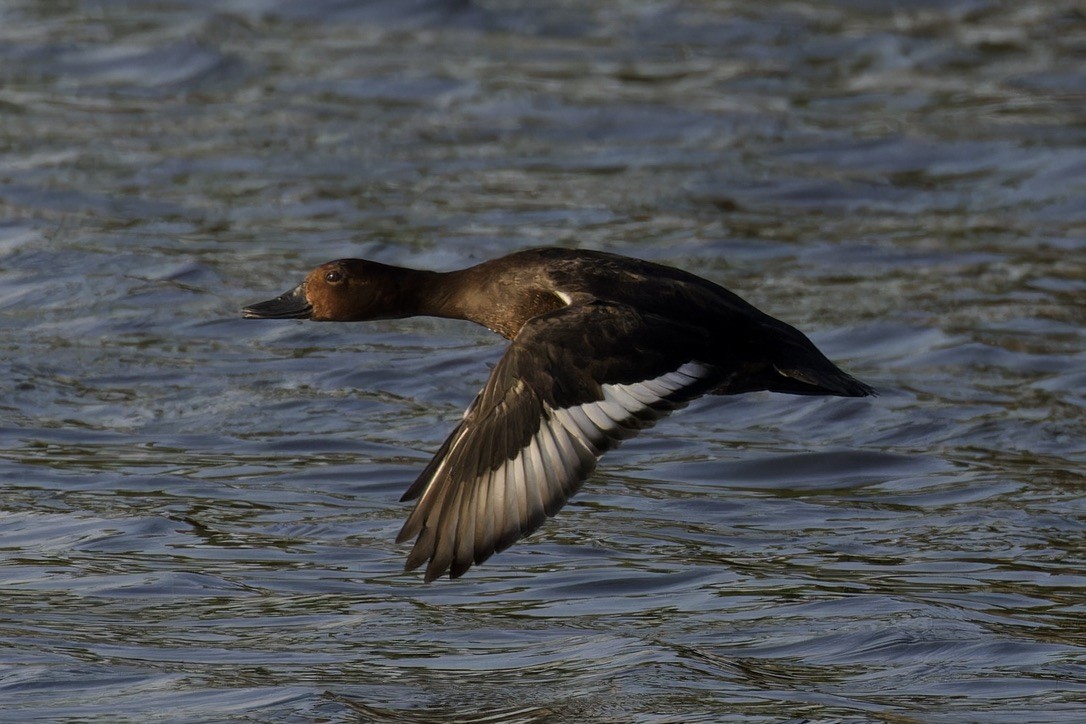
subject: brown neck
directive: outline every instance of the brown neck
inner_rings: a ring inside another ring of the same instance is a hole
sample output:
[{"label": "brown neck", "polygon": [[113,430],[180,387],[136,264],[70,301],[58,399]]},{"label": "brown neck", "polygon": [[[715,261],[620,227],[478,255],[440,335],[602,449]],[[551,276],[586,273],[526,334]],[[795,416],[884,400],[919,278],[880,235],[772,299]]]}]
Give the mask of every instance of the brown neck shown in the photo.
[{"label": "brown neck", "polygon": [[407,299],[407,308],[415,310],[414,315],[470,320],[459,300],[457,277],[461,271],[439,272],[404,268],[399,270],[397,283]]},{"label": "brown neck", "polygon": [[518,292],[503,279],[490,276],[483,272],[482,265],[449,272],[409,272],[414,276],[406,286],[418,295],[415,302],[418,314],[423,315],[472,321],[511,339],[519,330],[528,315],[523,318],[516,312],[521,305]]},{"label": "brown neck", "polygon": [[447,272],[437,272],[406,269],[396,269],[396,287],[407,296],[403,308],[413,310],[412,314],[473,321],[512,340],[527,320],[537,315],[563,306],[563,302],[551,292],[540,288],[521,276],[516,285],[504,269],[485,263],[473,267]]},{"label": "brown neck", "polygon": [[473,267],[449,272],[405,270],[402,289],[413,297],[411,306],[417,310],[417,314],[422,315],[471,321],[495,329],[490,323],[495,301],[485,288],[485,280],[478,279]]}]

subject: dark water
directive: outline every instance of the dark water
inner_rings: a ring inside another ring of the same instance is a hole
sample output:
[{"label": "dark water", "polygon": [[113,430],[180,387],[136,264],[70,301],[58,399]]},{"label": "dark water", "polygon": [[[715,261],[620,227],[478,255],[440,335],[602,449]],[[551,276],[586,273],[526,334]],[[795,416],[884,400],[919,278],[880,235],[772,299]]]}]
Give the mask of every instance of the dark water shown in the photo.
[{"label": "dark water", "polygon": [[[1076,1],[459,3],[270,0],[37,2],[0,3],[0,316],[4,385],[0,406],[0,718],[83,720],[716,721],[1079,722],[1086,713],[1086,15]],[[353,326],[241,321],[239,307],[286,290],[313,264],[344,256],[447,269],[539,243],[605,249],[683,266],[719,281],[808,332],[831,356],[884,393],[874,400],[806,399],[764,394],[701,401],[608,457],[578,498],[540,532],[457,581],[428,584],[400,570],[407,549],[392,540],[408,508],[396,501],[474,395],[505,343],[479,327],[427,318]]]}]

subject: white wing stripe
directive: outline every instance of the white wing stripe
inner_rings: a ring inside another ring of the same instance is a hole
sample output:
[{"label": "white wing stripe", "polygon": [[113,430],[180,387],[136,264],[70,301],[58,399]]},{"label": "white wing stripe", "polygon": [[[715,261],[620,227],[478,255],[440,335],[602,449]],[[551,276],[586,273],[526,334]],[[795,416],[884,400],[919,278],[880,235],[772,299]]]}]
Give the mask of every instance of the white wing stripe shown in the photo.
[{"label": "white wing stripe", "polygon": [[[578,444],[593,456],[598,455],[595,447],[587,437],[581,437],[585,434],[575,434],[572,429],[564,430],[552,428],[554,432],[554,439],[557,445],[566,470],[571,471],[578,469],[581,456],[573,445]],[[560,412],[555,409],[555,413]]]},{"label": "white wing stripe", "polygon": [[602,385],[605,396],[612,390],[619,393],[628,395],[637,402],[637,409],[643,409],[659,402],[663,397],[650,392],[644,385],[638,384],[632,385]]},{"label": "white wing stripe", "polygon": [[664,399],[678,388],[669,386],[662,379],[655,379],[653,380],[647,380],[637,384],[637,386],[643,388],[658,399]]},{"label": "white wing stripe", "polygon": [[635,397],[628,391],[628,387],[623,385],[603,385],[602,388],[604,396],[604,400],[620,406],[629,413],[635,413],[645,408],[645,403]]},{"label": "white wing stripe", "polygon": [[560,426],[554,418],[543,422],[539,431],[535,437],[541,442],[540,451],[543,465],[547,468],[558,470],[565,470],[565,465],[555,440],[555,426]]},{"label": "white wing stripe", "polygon": [[[580,406],[553,410],[552,414],[564,429],[555,431],[556,440],[562,437],[572,437],[586,446],[594,455],[598,454],[597,443],[601,441],[603,437],[598,427],[586,414],[584,409]],[[576,452],[573,457],[576,459]]]},{"label": "white wing stripe", "polygon": [[491,510],[493,510],[497,519],[494,524],[495,530],[503,530],[508,524],[505,519],[506,503],[505,504],[506,496],[505,486],[501,484],[500,476],[495,469],[490,472],[490,482]]},{"label": "white wing stripe", "polygon": [[638,411],[662,401],[670,395],[706,377],[712,370],[709,366],[696,362],[690,362],[683,365],[676,370],[652,379],[630,384],[605,384],[603,387],[605,401],[611,397],[628,409],[631,407],[623,403],[622,396],[628,396],[640,403]]},{"label": "white wing stripe", "polygon": [[703,378],[712,372],[712,367],[701,362],[693,361],[684,364],[676,371],[694,380]]},{"label": "white wing stripe", "polygon": [[567,407],[560,410],[555,410],[555,412],[561,412],[575,425],[577,425],[577,430],[570,429],[570,432],[575,432],[590,439],[594,443],[599,441],[599,430],[594,422],[585,413],[581,406],[577,405],[576,407]]},{"label": "white wing stripe", "polygon": [[553,500],[560,491],[553,483],[547,467],[543,464],[540,452],[544,432],[549,422],[543,421],[540,431],[532,438],[527,447],[521,454],[524,459],[524,473],[526,477],[526,485],[534,484],[539,490],[545,511],[549,506],[548,501]]},{"label": "white wing stripe", "polygon": [[543,512],[544,506],[541,482],[533,479],[529,485],[526,473],[527,458],[523,451],[507,464],[512,465],[512,476],[517,486],[521,489],[526,501],[527,513],[526,521],[530,521]]},{"label": "white wing stripe", "polygon": [[517,523],[519,528],[519,522],[526,520],[526,503],[524,495],[524,491],[517,489],[509,472],[508,460],[497,472],[499,475],[499,484],[503,484],[507,493],[506,504],[510,523]]},{"label": "white wing stripe", "polygon": [[[564,491],[571,467],[563,458],[561,449],[558,443],[558,437],[565,434],[564,429],[557,420],[552,419],[544,428],[543,437],[550,462],[549,470],[553,481],[558,490]],[[548,462],[546,457],[543,462]]]},{"label": "white wing stripe", "polygon": [[631,415],[631,411],[616,402],[607,399],[606,393],[604,399],[593,403],[593,406],[597,408],[610,419],[619,423],[628,419]]},{"label": "white wing stripe", "polygon": [[[602,384],[603,399],[563,408],[544,407],[547,417],[541,423],[541,430],[548,427],[555,445],[554,450],[568,471],[576,468],[580,456],[569,447],[573,440],[581,444],[596,457],[607,447],[607,438],[614,438],[616,432],[623,432],[637,416],[667,401],[677,392],[698,381],[712,372],[712,368],[697,362],[691,362],[656,378],[630,384]],[[537,433],[537,438],[546,439]]]},{"label": "white wing stripe", "polygon": [[[489,514],[489,508],[494,489],[493,480],[496,472],[492,471],[482,476],[479,481],[479,488],[476,494],[476,514],[475,549],[479,550],[485,547],[486,541],[493,539],[493,532],[496,524],[500,524],[501,521],[495,521],[494,516]],[[479,525],[478,521],[483,521],[483,526]]]},{"label": "white wing stripe", "polygon": [[[605,413],[597,403],[589,403],[580,406],[580,409],[599,430],[609,432],[613,431],[619,427],[618,422]],[[625,419],[629,415],[623,415],[621,419]]]}]

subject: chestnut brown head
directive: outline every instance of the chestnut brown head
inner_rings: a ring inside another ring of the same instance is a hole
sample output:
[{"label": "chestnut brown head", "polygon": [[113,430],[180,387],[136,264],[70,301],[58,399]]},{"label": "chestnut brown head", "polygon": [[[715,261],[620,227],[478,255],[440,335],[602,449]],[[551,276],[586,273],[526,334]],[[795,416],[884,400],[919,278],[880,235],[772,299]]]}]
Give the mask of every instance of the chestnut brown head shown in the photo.
[{"label": "chestnut brown head", "polygon": [[274,299],[249,305],[242,310],[243,318],[266,319],[311,319],[317,321],[360,321],[400,317],[409,312],[398,305],[400,298],[397,276],[398,268],[358,259],[343,259],[326,263],[311,271],[300,285]]}]

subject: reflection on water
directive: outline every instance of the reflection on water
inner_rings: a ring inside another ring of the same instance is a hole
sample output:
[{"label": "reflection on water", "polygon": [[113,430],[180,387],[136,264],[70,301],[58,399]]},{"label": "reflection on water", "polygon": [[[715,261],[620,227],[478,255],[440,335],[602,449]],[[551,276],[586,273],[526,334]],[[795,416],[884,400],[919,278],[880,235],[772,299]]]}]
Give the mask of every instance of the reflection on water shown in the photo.
[{"label": "reflection on water", "polygon": [[[496,2],[176,2],[7,5],[0,13],[0,318],[8,385],[0,403],[0,646],[0,699],[12,717],[141,719],[171,711],[178,719],[625,720],[1078,721],[1086,695],[1083,615],[1086,344],[1086,153],[1081,56],[1086,20],[1076,2],[979,3],[938,0],[887,10],[884,3],[576,3],[555,7]],[[538,243],[600,248],[690,268],[809,332],[823,349],[883,393],[877,400],[810,400],[764,394],[700,401],[606,458],[581,495],[541,531],[457,581],[427,585],[400,570],[406,550],[392,542],[407,508],[397,498],[447,434],[501,352],[502,340],[463,323],[423,319],[343,326],[244,323],[237,309],[288,286],[314,264],[344,255],[446,270]]]}]

